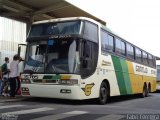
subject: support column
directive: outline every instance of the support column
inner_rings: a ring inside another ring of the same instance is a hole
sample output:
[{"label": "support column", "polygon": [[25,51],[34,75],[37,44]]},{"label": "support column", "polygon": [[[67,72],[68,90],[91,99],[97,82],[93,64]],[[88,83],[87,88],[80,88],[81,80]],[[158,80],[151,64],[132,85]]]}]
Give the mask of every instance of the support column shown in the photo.
[{"label": "support column", "polygon": [[28,37],[28,34],[31,28],[31,26],[34,21],[34,16],[30,16],[30,18],[28,22],[25,24],[27,24],[26,29],[26,34]]}]

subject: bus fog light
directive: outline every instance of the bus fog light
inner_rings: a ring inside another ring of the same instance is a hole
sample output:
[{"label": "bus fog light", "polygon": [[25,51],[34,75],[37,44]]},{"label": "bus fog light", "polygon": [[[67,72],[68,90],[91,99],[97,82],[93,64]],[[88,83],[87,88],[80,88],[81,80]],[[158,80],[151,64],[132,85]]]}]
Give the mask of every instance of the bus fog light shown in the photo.
[{"label": "bus fog light", "polygon": [[29,79],[22,79],[21,82],[23,84],[27,83],[27,84],[31,83]]},{"label": "bus fog light", "polygon": [[30,90],[26,87],[22,87],[22,89],[21,87],[22,91],[28,91]]}]

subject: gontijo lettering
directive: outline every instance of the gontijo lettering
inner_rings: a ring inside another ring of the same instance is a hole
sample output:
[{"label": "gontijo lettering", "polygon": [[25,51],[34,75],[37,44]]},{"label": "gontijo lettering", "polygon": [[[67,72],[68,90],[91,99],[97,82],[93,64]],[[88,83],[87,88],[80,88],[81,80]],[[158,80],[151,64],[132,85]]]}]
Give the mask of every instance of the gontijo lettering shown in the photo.
[{"label": "gontijo lettering", "polygon": [[148,69],[142,66],[140,66],[136,65],[136,70],[137,72],[148,73]]}]

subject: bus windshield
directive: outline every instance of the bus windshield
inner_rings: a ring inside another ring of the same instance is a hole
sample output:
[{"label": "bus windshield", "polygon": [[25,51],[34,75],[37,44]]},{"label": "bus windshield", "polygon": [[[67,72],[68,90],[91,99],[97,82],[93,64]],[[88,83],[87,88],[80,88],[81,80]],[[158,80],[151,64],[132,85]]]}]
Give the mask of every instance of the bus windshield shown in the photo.
[{"label": "bus windshield", "polygon": [[48,23],[38,24],[32,25],[31,30],[29,36],[30,37],[36,37],[52,35],[65,35],[76,34],[80,34],[81,25],[81,21],[70,21],[66,22],[66,21],[64,22],[56,22]]},{"label": "bus windshield", "polygon": [[66,38],[64,39],[50,39],[45,41],[33,42],[28,45],[27,52],[27,57],[25,67],[24,69],[24,73],[50,73],[48,74],[55,73],[53,74],[62,73],[68,73],[68,74],[72,73],[79,74],[80,70],[80,66],[79,49],[79,41],[72,38],[66,39]]}]

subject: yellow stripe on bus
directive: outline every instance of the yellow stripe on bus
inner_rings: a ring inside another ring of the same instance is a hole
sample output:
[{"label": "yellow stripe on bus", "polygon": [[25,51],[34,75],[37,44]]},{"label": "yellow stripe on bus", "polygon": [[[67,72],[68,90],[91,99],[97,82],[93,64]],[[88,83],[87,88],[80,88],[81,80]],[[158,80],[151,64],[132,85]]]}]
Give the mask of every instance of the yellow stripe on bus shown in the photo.
[{"label": "yellow stripe on bus", "polygon": [[61,79],[63,80],[67,80],[71,78],[71,75],[61,75]]},{"label": "yellow stripe on bus", "polygon": [[126,61],[127,63],[128,68],[128,72],[131,84],[132,90],[133,93],[131,94],[137,93],[136,92],[136,90],[134,76],[134,71],[132,62],[128,61]]}]

